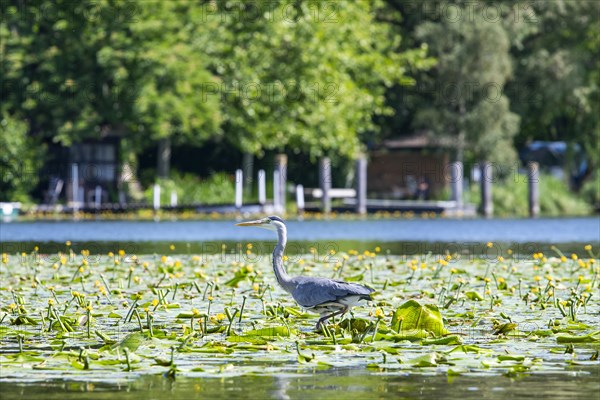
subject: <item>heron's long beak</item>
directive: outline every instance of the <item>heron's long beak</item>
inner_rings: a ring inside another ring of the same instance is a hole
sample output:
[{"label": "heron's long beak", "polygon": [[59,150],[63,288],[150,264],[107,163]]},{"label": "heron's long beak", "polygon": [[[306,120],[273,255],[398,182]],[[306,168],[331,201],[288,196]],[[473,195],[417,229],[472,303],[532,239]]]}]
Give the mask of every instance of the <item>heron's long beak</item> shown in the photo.
[{"label": "heron's long beak", "polygon": [[256,220],[254,221],[250,221],[238,223],[237,222],[236,226],[259,226],[263,224],[264,223],[260,220]]}]

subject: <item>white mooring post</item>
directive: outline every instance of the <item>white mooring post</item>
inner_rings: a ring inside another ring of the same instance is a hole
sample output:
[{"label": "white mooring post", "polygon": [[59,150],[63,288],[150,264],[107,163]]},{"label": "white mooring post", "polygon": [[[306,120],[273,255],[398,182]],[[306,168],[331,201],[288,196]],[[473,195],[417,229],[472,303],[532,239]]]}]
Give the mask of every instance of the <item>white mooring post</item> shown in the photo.
[{"label": "white mooring post", "polygon": [[97,185],[95,189],[95,198],[94,196],[95,202],[95,209],[98,210],[100,209],[101,205],[102,189],[100,185]]},{"label": "white mooring post", "polygon": [[489,162],[483,162],[479,165],[481,166],[481,210],[483,214],[486,218],[492,217],[493,213],[493,200],[492,193],[493,171],[493,165]]},{"label": "white mooring post", "polygon": [[235,207],[239,210],[240,210],[242,206],[243,194],[243,173],[241,169],[237,169],[236,172],[236,176],[235,197]]},{"label": "white mooring post", "polygon": [[305,203],[304,189],[303,185],[300,184],[296,186],[296,195],[297,209],[298,215],[302,215],[304,213]]},{"label": "white mooring post", "polygon": [[78,203],[83,206],[85,206],[86,203],[85,198],[85,189],[84,187],[80,187],[78,190]]},{"label": "white mooring post", "polygon": [[156,212],[160,209],[160,202],[161,190],[160,185],[156,183],[153,187],[153,207]]},{"label": "white mooring post", "polygon": [[324,157],[320,162],[319,177],[320,183],[320,187],[322,191],[322,212],[326,213],[326,214],[331,212],[331,201],[330,192],[332,183],[331,180],[331,162],[328,157]]},{"label": "white mooring post", "polygon": [[172,191],[170,197],[170,206],[173,208],[177,207],[178,203],[178,198],[177,193],[176,191]]},{"label": "white mooring post", "polygon": [[530,217],[534,218],[538,216],[540,211],[539,192],[539,164],[536,162],[529,162],[527,168],[528,166],[528,189],[529,187],[528,195],[529,213]]},{"label": "white mooring post", "polygon": [[287,164],[288,160],[286,154],[278,154],[275,158],[276,170],[278,173],[278,199],[279,209],[276,211],[280,213],[285,213],[286,207],[286,201],[287,179]]},{"label": "white mooring post", "polygon": [[72,164],[72,194],[73,210],[76,214],[79,210],[79,183],[78,170],[78,166],[76,163]]},{"label": "white mooring post", "polygon": [[258,201],[260,205],[264,205],[266,202],[266,176],[265,171],[261,169],[261,170],[258,171]]},{"label": "white mooring post", "polygon": [[361,156],[356,163],[356,212],[362,215],[366,214],[367,210],[367,161],[365,156]]},{"label": "white mooring post", "polygon": [[456,209],[463,209],[463,175],[464,177],[463,168],[463,162],[457,161],[450,164],[450,178],[451,196],[451,200],[456,202]]}]

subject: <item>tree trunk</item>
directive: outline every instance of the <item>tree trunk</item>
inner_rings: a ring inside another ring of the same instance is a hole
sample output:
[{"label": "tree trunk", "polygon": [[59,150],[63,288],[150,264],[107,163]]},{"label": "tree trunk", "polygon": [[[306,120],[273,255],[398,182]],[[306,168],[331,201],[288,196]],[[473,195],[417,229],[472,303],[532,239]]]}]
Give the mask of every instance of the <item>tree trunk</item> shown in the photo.
[{"label": "tree trunk", "polygon": [[169,179],[170,169],[171,147],[171,138],[164,138],[159,141],[158,147],[157,168],[157,174],[159,178]]}]

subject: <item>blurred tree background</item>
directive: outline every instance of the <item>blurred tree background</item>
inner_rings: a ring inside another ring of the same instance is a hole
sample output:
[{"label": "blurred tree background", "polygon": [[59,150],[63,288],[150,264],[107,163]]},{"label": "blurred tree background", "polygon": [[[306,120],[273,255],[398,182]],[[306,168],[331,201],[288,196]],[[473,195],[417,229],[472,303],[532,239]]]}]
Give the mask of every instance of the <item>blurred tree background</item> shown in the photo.
[{"label": "blurred tree background", "polygon": [[[444,1],[418,2],[407,0],[346,1],[271,0],[257,1],[153,1],[131,2],[112,0],[14,0],[1,2],[0,40],[2,100],[0,107],[2,137],[2,199],[26,198],[38,183],[14,172],[24,167],[32,176],[43,163],[44,144],[68,145],[117,133],[121,136],[121,157],[143,179],[179,177],[193,187],[185,172],[204,173],[239,168],[243,153],[261,159],[282,151],[310,164],[326,154],[341,166],[381,140],[423,130],[434,139],[454,143],[454,158],[468,162],[484,160],[502,163],[515,163],[517,149],[533,140],[561,140],[584,147],[588,158],[588,175],[598,176],[600,53],[599,1]],[[599,200],[597,182],[583,186],[591,202]],[[200,155],[209,167],[189,167]]]}]

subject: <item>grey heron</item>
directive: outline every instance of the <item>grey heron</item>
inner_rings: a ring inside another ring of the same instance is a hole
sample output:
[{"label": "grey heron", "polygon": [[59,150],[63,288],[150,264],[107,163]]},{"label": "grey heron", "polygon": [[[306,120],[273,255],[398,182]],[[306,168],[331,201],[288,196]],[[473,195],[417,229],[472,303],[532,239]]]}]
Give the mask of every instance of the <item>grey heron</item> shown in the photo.
[{"label": "grey heron", "polygon": [[321,316],[316,325],[317,332],[326,320],[337,315],[344,314],[362,300],[371,300],[371,294],[374,290],[363,285],[325,278],[301,276],[289,277],[283,265],[283,255],[287,240],[287,230],[284,221],[275,215],[267,218],[235,224],[239,226],[253,226],[275,231],[278,236],[278,242],[273,253],[273,269],[278,283],[286,292],[290,293],[296,302],[306,310],[317,313]]}]

